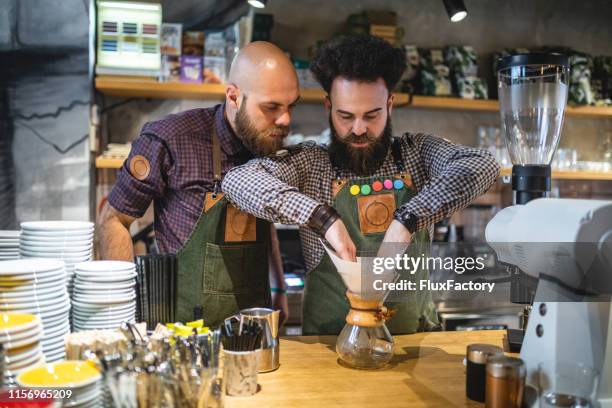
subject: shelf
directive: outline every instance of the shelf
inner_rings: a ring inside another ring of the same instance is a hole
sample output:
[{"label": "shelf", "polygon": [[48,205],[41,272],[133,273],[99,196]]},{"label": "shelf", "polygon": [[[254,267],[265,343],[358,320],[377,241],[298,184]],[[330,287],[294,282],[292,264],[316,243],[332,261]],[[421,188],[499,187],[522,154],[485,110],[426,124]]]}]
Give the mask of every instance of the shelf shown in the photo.
[{"label": "shelf", "polygon": [[[602,172],[579,170],[552,170],[552,176],[553,182],[556,178],[556,180],[579,180],[602,181],[612,181],[612,172]],[[503,168],[500,173],[500,176],[511,176],[512,170],[511,168]]]},{"label": "shelf", "polygon": [[101,156],[97,157],[95,161],[95,165],[97,169],[119,169],[122,165],[125,159],[126,158],[109,158]]},{"label": "shelf", "polygon": [[[612,172],[600,172],[573,170],[575,171],[568,170],[564,171],[553,170],[552,175],[553,179],[564,180],[612,180]],[[95,164],[97,169],[117,169],[121,167],[125,159],[123,158],[107,158],[100,156],[96,158]],[[500,176],[511,176],[511,168],[503,168],[500,173]]]},{"label": "shelf", "polygon": [[[176,82],[159,82],[153,78],[145,78],[105,76],[98,76],[95,80],[96,89],[106,95],[120,97],[137,97],[159,99],[194,99],[223,100],[225,96],[225,84],[195,84]],[[409,94],[395,92],[395,105],[416,108],[463,111],[498,112],[499,106],[497,100],[473,100],[450,97],[420,96],[415,94],[409,106]],[[574,107],[570,106],[565,109],[568,116],[602,118],[612,118],[612,107],[604,107],[586,106]],[[317,103],[322,101],[325,94],[321,89],[302,89],[300,102]]]}]

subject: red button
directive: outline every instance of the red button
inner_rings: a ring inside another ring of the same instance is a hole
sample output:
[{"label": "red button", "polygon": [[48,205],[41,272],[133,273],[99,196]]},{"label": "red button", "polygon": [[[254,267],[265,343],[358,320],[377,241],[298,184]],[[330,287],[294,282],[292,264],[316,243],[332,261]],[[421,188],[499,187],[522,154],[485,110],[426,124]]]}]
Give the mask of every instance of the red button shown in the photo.
[{"label": "red button", "polygon": [[378,192],[382,190],[383,189],[383,185],[382,182],[377,180],[378,181],[374,181],[372,185],[372,189],[376,192]]}]

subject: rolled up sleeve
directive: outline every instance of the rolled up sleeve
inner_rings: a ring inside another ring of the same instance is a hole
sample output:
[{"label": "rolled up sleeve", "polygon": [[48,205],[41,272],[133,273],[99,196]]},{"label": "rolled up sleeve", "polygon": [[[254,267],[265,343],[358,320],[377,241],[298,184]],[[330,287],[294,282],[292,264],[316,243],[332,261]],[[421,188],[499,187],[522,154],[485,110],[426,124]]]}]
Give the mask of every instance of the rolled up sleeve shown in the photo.
[{"label": "rolled up sleeve", "polygon": [[496,181],[500,171],[499,165],[489,151],[454,144],[443,139],[428,135],[421,134],[413,136],[411,142],[417,149],[427,176],[428,180],[415,197],[400,207],[401,215],[407,217],[410,213],[417,217],[417,230],[424,229],[441,220],[449,217],[452,213],[466,207],[479,196],[485,193]]},{"label": "rolled up sleeve", "polygon": [[[170,157],[168,149],[161,139],[151,134],[141,134],[132,144],[130,154],[119,171],[117,180],[108,198],[110,205],[123,214],[138,218],[144,214],[152,200],[160,197],[164,194],[167,183],[166,177],[170,164]],[[132,174],[131,165],[135,159],[140,161],[141,170],[140,174]]]},{"label": "rolled up sleeve", "polygon": [[300,192],[303,187],[301,183],[305,178],[313,159],[310,150],[305,147],[283,157],[273,157],[253,159],[244,165],[233,168],[224,178],[222,188],[229,200],[242,210],[263,219],[284,224],[303,225],[307,223],[314,210],[320,203],[316,200]]}]

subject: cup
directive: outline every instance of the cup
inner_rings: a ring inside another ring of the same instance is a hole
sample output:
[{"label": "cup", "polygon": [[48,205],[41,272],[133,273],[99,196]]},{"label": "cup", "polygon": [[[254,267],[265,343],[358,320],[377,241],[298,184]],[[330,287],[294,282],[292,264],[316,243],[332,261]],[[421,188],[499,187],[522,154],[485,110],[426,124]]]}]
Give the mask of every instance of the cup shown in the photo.
[{"label": "cup", "polygon": [[223,380],[225,384],[227,395],[234,396],[247,396],[254,395],[257,391],[258,357],[256,351],[236,351],[224,350],[223,355],[224,371]]},{"label": "cup", "polygon": [[596,370],[583,364],[575,362],[559,361],[549,361],[538,364],[538,376],[539,408],[546,408],[569,407],[580,407],[585,408],[594,406],[593,401],[594,401],[598,382],[598,374]]}]

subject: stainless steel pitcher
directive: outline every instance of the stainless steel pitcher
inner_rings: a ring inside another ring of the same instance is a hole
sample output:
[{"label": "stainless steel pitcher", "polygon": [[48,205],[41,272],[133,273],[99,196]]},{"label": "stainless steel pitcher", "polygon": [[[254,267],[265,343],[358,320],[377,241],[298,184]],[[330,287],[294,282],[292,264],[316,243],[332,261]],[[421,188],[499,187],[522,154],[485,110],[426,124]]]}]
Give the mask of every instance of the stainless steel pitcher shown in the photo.
[{"label": "stainless steel pitcher", "polygon": [[255,320],[261,325],[263,332],[260,348],[257,350],[258,358],[258,372],[262,373],[276,370],[279,366],[279,342],[278,335],[280,310],[274,310],[266,308],[261,308],[257,307],[242,310],[237,314],[225,320],[235,319],[240,321],[240,329],[250,320]]}]

